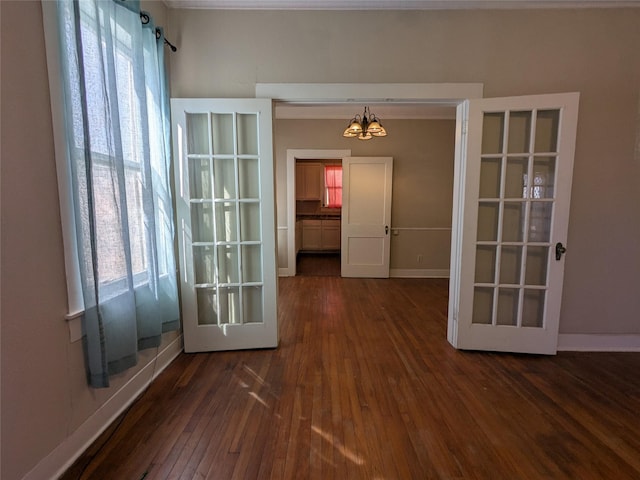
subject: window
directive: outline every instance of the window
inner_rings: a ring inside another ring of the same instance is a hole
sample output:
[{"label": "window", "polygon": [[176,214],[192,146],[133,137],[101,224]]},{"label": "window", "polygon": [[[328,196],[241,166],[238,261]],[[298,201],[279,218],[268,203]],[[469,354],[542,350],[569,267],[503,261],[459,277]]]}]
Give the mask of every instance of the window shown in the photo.
[{"label": "window", "polygon": [[154,27],[151,17],[140,11],[138,2],[84,0],[60,0],[56,2],[43,2],[51,86],[58,174],[71,316],[77,312],[82,315],[85,353],[89,383],[96,387],[108,387],[110,375],[126,370],[137,362],[137,350],[159,346],[162,332],[179,328],[176,272],[173,245],[174,228],[169,178],[168,103],[164,66],[162,30]]},{"label": "window", "polygon": [[342,208],[342,166],[338,165],[325,165],[324,169],[325,189],[325,204],[327,208]]}]

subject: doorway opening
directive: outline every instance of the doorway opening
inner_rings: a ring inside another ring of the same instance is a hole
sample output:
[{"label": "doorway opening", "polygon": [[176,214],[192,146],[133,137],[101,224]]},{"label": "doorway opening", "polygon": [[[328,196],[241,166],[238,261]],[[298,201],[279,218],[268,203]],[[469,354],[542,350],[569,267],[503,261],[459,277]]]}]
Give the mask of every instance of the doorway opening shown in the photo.
[{"label": "doorway opening", "polygon": [[[299,118],[317,119],[326,118],[334,118],[335,108],[343,108],[345,119],[352,115],[353,104],[377,104],[376,109],[383,106],[391,108],[402,107],[410,112],[412,108],[419,110],[427,105],[431,108],[457,108],[467,99],[483,97],[483,85],[479,83],[415,84],[293,84],[285,83],[257,83],[256,88],[256,98],[271,98],[275,103],[275,119],[286,118],[287,110],[308,107]],[[286,205],[278,204],[279,219],[287,219],[278,226],[278,242],[281,261],[279,276],[296,276],[295,223],[295,163],[296,155],[300,158],[321,158],[322,152],[332,152],[328,158],[335,157],[337,150],[287,150],[286,181]],[[459,111],[456,115],[456,159],[460,153],[459,149],[462,132],[461,118]],[[339,157],[352,156],[349,149],[348,153],[336,155]]]},{"label": "doorway opening", "polygon": [[296,222],[295,235],[296,275],[309,276],[340,276],[342,192],[342,159],[302,159],[296,158],[295,173],[295,206]]},{"label": "doorway opening", "polygon": [[[284,271],[284,276],[295,276],[297,272],[297,258],[302,248],[300,241],[303,237],[302,233],[304,217],[298,215],[298,205],[302,208],[311,209],[316,207],[312,203],[310,207],[307,200],[299,200],[303,203],[298,204],[298,193],[301,187],[299,178],[296,174],[296,164],[305,162],[314,163],[328,162],[341,164],[343,158],[351,156],[351,150],[305,149],[287,149],[287,198],[288,224],[286,240],[287,248],[286,254],[287,258],[287,268],[279,270]],[[308,226],[311,228],[317,228],[318,245],[321,241],[321,224]],[[340,222],[339,215],[337,219],[324,219],[331,223]],[[319,248],[308,248],[308,250],[319,250]],[[321,222],[323,219],[319,217],[316,221]],[[336,229],[336,224],[330,226]],[[305,220],[313,223],[312,219]],[[321,201],[317,208],[321,208]],[[338,223],[338,232],[340,227]]]},{"label": "doorway opening", "polygon": [[341,256],[340,252],[321,253],[305,252],[299,252],[297,256],[296,265],[296,276],[322,276],[341,277]]}]

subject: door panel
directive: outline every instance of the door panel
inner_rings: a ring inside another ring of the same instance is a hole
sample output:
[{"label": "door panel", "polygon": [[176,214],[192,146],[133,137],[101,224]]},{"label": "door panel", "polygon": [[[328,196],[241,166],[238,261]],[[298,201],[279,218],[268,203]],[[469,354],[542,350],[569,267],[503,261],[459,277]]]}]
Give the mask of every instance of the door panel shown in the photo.
[{"label": "door panel", "polygon": [[174,123],[174,142],[178,224],[180,229],[179,244],[185,352],[273,347],[277,346],[276,266],[273,165],[271,141],[272,129],[271,101],[251,99],[172,99],[172,119]]},{"label": "door panel", "polygon": [[348,157],[343,159],[343,191],[341,261],[341,276],[348,277],[388,278],[389,274],[390,239],[389,232],[391,224],[391,202],[393,159],[389,157]]},{"label": "door panel", "polygon": [[564,256],[557,260],[554,252],[556,243],[566,244],[568,218],[579,94],[556,94],[538,96],[474,100],[468,102],[468,127],[465,147],[459,149],[461,156],[456,172],[455,198],[463,200],[454,204],[458,219],[452,241],[460,243],[460,250],[452,244],[452,252],[461,251],[460,262],[452,262],[449,340],[458,348],[553,354],[556,350],[564,267]]}]

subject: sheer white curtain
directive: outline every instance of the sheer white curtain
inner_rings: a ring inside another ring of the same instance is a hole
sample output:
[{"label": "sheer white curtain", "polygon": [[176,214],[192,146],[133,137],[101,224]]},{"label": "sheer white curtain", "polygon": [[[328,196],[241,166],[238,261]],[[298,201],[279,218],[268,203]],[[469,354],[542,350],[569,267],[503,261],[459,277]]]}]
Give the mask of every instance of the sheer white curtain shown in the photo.
[{"label": "sheer white curtain", "polygon": [[97,388],[109,386],[109,375],[120,372],[136,364],[138,350],[158,346],[162,332],[179,328],[179,314],[173,241],[174,229],[169,177],[169,122],[162,33],[151,21],[142,24],[138,0],[62,0],[57,3],[60,34],[70,186],[73,203],[80,275],[84,301],[83,328],[89,383]]}]

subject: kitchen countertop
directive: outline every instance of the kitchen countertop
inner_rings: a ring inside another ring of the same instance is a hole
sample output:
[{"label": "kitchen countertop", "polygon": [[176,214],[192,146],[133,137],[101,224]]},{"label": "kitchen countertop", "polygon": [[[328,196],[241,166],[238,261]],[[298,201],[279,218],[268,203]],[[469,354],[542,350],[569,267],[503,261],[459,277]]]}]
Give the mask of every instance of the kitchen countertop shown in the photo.
[{"label": "kitchen countertop", "polygon": [[341,215],[322,214],[299,214],[297,215],[296,216],[296,220],[339,220],[341,219]]}]

